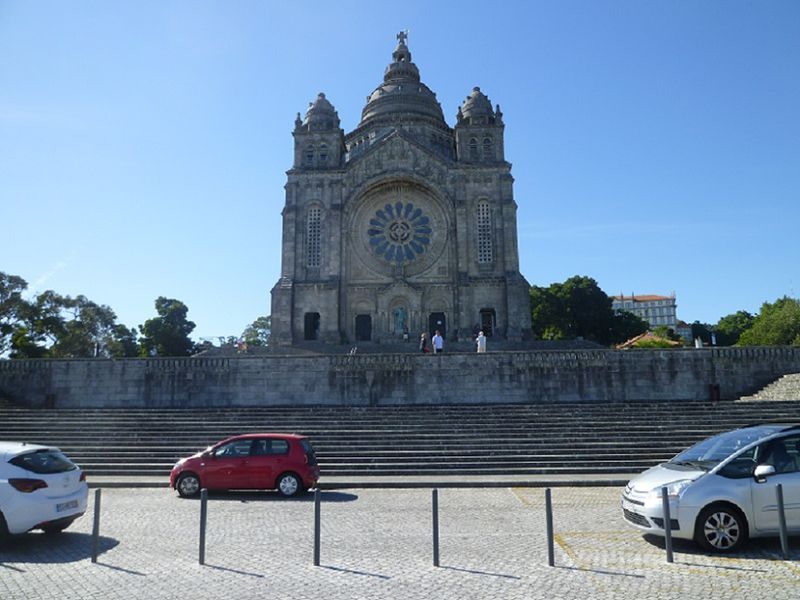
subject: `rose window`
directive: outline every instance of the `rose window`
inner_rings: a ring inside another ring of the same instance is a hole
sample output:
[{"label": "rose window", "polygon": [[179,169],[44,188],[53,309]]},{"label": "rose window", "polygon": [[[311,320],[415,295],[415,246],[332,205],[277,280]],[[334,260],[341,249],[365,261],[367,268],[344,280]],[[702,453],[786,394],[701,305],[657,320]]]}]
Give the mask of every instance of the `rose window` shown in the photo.
[{"label": "rose window", "polygon": [[422,210],[411,203],[398,202],[391,204],[387,204],[381,209],[377,210],[369,222],[370,227],[367,231],[370,245],[375,254],[388,261],[399,265],[413,261],[425,252],[430,243],[432,230],[430,226],[430,219],[424,215]]}]

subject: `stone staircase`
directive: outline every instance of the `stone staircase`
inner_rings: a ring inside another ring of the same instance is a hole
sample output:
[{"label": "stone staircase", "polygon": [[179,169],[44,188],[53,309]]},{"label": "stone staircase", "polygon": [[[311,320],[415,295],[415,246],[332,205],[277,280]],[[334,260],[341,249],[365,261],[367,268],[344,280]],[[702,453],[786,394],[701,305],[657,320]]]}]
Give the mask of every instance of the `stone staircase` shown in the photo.
[{"label": "stone staircase", "polygon": [[704,402],[596,403],[378,407],[267,407],[212,409],[29,409],[0,404],[0,439],[58,445],[91,475],[166,476],[175,461],[228,436],[248,432],[291,432],[309,435],[316,448],[323,475],[342,476],[615,474],[636,472],[665,460],[693,443],[718,432],[757,422],[800,422],[800,400],[764,402]]},{"label": "stone staircase", "polygon": [[800,400],[800,373],[786,374],[761,390],[754,395],[742,397],[741,401],[765,401],[788,400]]}]

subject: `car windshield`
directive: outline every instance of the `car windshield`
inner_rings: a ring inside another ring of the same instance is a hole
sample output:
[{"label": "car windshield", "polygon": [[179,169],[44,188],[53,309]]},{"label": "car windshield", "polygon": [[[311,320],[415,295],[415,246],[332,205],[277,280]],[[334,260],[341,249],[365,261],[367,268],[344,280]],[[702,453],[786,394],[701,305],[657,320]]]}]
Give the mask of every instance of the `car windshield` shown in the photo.
[{"label": "car windshield", "polygon": [[51,474],[65,472],[77,469],[77,466],[69,460],[66,456],[59,452],[44,449],[29,453],[18,455],[9,461],[11,464],[37,474]]},{"label": "car windshield", "polygon": [[709,470],[741,449],[771,434],[781,430],[781,426],[758,426],[740,429],[720,434],[702,441],[679,454],[669,461],[669,464],[695,467],[705,470]]}]

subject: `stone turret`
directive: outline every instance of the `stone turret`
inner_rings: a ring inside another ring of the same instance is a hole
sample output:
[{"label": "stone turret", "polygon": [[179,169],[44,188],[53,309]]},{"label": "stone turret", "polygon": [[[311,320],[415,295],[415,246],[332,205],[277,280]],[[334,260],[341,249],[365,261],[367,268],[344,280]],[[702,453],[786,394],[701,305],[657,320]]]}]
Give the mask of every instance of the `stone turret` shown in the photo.
[{"label": "stone turret", "polygon": [[295,149],[294,168],[311,169],[322,169],[337,168],[341,166],[344,154],[344,134],[340,127],[340,121],[337,112],[334,107],[327,99],[324,93],[319,93],[315,101],[310,103],[303,121],[298,112],[293,133],[295,141]]},{"label": "stone turret", "polygon": [[481,163],[494,163],[504,161],[504,125],[499,105],[493,110],[490,100],[478,87],[474,87],[472,92],[458,109],[456,125],[454,129],[456,139],[457,157],[460,162]]}]

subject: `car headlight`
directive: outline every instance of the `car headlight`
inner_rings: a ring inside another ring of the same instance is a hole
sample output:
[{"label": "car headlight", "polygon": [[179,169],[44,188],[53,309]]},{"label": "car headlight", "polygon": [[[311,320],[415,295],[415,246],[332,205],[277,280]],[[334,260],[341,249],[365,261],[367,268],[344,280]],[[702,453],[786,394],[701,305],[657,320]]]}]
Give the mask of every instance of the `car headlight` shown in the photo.
[{"label": "car headlight", "polygon": [[670,499],[678,499],[686,489],[694,480],[679,480],[663,486],[659,486],[653,489],[649,493],[649,499],[660,499],[662,496],[662,488],[667,487],[667,494]]}]

